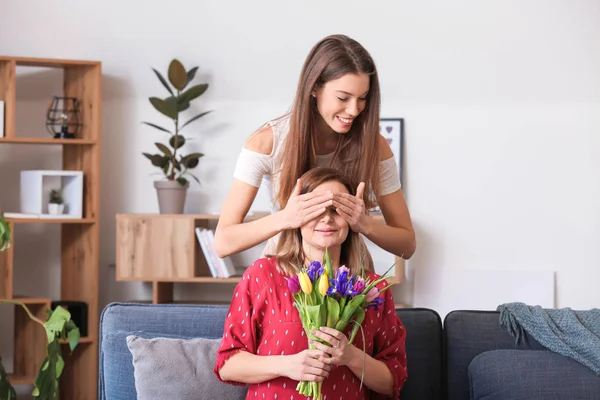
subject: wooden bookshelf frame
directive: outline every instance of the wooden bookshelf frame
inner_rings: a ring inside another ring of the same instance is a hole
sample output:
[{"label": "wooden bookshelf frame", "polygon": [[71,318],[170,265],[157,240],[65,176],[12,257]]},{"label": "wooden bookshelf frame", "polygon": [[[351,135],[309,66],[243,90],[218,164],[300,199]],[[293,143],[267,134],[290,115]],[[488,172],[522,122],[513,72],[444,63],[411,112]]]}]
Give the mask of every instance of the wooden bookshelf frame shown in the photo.
[{"label": "wooden bookshelf frame", "polygon": [[[62,145],[62,169],[67,170],[80,170],[84,173],[83,219],[45,219],[7,218],[13,232],[16,224],[61,224],[61,262],[60,299],[29,298],[24,300],[35,314],[45,318],[45,309],[49,307],[52,300],[84,301],[88,308],[88,336],[82,338],[72,355],[65,344],[64,348],[65,368],[61,377],[61,398],[95,400],[97,396],[98,367],[99,281],[100,141],[101,134],[102,67],[99,61],[73,60],[0,56],[0,99],[5,101],[5,116],[4,137],[0,138],[0,145],[6,143],[24,145]],[[81,102],[82,127],[76,139],[31,138],[20,135],[16,120],[17,67],[41,67],[63,69],[63,96],[77,97]],[[10,379],[13,384],[33,384],[45,352],[45,334],[42,328],[28,319],[21,307],[16,306],[19,310],[15,310],[15,340],[14,353],[15,367]],[[19,236],[14,234],[12,246],[6,251],[0,253],[0,298],[22,301],[15,292],[13,278],[15,266],[14,249],[19,247]]]}]

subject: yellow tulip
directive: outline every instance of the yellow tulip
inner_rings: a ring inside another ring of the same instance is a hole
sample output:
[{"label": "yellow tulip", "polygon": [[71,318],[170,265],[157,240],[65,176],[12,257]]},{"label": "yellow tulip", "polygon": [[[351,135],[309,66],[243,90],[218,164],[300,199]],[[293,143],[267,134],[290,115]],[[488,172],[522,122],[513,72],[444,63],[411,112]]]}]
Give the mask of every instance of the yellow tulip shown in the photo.
[{"label": "yellow tulip", "polygon": [[329,281],[327,272],[326,271],[321,275],[318,286],[319,293],[323,296],[325,296],[329,287]]},{"label": "yellow tulip", "polygon": [[307,273],[303,272],[298,274],[298,276],[301,288],[304,293],[309,295],[311,294],[313,289],[311,280],[310,279]]}]

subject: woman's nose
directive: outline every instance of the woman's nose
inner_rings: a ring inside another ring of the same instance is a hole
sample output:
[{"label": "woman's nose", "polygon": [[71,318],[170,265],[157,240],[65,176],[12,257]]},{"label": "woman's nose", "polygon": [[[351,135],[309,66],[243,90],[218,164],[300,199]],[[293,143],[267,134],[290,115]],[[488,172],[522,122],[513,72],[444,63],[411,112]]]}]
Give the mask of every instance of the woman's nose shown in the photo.
[{"label": "woman's nose", "polygon": [[352,117],[356,117],[359,113],[359,108],[357,100],[355,100],[350,102],[346,110],[346,112],[352,116]]},{"label": "woman's nose", "polygon": [[332,207],[328,207],[324,213],[323,212],[322,219],[324,221],[330,221],[333,217],[334,212],[335,214],[335,209]]}]

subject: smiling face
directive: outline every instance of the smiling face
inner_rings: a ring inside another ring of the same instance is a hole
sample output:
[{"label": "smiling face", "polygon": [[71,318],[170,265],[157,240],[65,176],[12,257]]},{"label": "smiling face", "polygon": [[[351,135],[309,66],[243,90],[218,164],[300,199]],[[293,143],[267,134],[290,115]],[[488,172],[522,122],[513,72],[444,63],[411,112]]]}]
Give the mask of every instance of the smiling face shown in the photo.
[{"label": "smiling face", "polygon": [[313,96],[315,97],[318,111],[322,119],[320,127],[328,127],[334,131],[341,134],[349,132],[353,122],[364,109],[366,104],[370,81],[367,74],[361,73],[359,74],[345,74],[340,78],[329,81],[314,91]]},{"label": "smiling face", "polygon": [[[342,244],[346,239],[348,235],[349,229],[348,225],[344,218],[338,214],[333,207],[329,207],[325,213],[301,226],[302,244],[305,254],[311,258],[324,252],[327,247],[329,252],[339,254]],[[349,193],[346,187],[341,183],[337,181],[329,181],[321,184],[312,191],[317,192],[323,192],[330,191],[333,193]]]}]

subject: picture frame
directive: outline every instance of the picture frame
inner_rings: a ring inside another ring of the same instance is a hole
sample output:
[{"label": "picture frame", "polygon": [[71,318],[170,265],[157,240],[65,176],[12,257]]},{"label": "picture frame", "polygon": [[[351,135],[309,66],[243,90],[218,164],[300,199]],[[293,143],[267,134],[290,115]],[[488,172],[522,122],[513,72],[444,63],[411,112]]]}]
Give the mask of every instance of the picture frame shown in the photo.
[{"label": "picture frame", "polygon": [[380,118],[380,134],[386,139],[392,150],[399,172],[400,183],[403,185],[403,159],[402,155],[403,151],[404,127],[404,118]]}]

